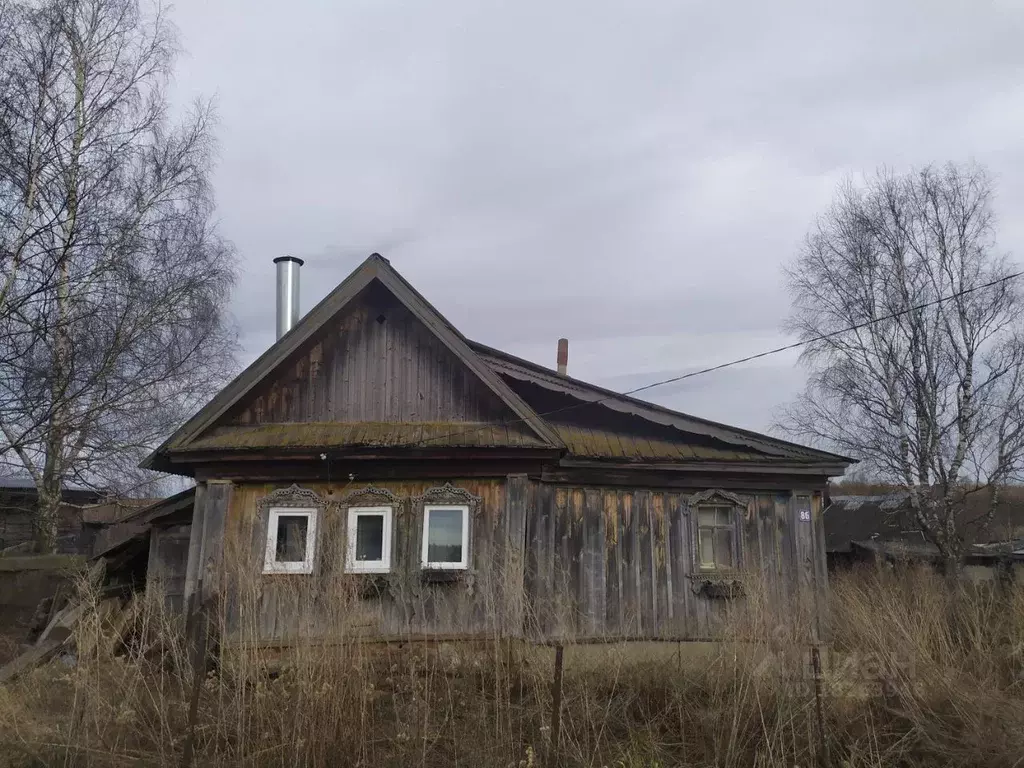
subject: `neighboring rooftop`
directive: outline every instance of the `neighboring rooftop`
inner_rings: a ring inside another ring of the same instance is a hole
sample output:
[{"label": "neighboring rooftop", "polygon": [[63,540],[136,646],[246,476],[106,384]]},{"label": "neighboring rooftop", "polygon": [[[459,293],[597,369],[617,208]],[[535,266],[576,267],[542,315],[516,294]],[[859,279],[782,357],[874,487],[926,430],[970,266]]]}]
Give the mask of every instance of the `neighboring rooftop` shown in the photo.
[{"label": "neighboring rooftop", "polygon": [[[24,496],[33,496],[37,495],[36,486],[32,478],[22,475],[0,475],[0,494]],[[65,482],[62,487],[62,495],[66,501],[90,503],[98,501],[104,495],[103,491],[97,490],[81,484],[70,482]]]},{"label": "neighboring rooftop", "polygon": [[[880,542],[900,543],[911,547],[924,544],[924,538],[913,516],[908,492],[893,490],[885,493],[833,495],[824,516],[826,552],[849,552],[853,543]],[[1011,541],[1024,537],[1024,496],[1015,489],[1001,498],[989,525],[982,525],[990,498],[985,492],[977,492],[968,497],[965,518],[958,523],[968,543],[980,545]],[[840,484],[833,489],[843,489]]]},{"label": "neighboring rooftop", "polygon": [[[35,483],[31,477],[24,476],[0,475],[0,489],[22,489],[35,491],[36,487]],[[73,491],[86,491],[95,492],[95,490],[83,485],[70,482],[65,482],[63,485],[64,490]]]}]

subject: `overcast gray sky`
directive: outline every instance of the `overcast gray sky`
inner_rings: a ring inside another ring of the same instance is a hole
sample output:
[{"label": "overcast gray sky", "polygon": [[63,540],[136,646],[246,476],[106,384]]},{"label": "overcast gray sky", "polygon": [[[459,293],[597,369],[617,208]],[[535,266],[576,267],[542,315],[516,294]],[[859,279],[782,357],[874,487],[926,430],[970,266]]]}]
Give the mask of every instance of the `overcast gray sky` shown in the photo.
[{"label": "overcast gray sky", "polygon": [[[977,160],[996,176],[1002,247],[1019,255],[1024,247],[1024,2],[1017,0],[806,2],[561,2],[461,0],[451,2],[179,0],[172,11],[186,52],[178,62],[175,100],[214,95],[220,114],[221,161],[215,179],[222,229],[240,250],[244,272],[233,300],[248,363],[273,342],[273,257],[289,253],[304,258],[302,306],[307,311],[369,253],[379,250],[468,337],[554,367],[557,337],[570,337],[570,373],[619,391],[785,343],[778,327],[789,306],[779,272],[842,178],[885,165],[898,169],[929,162]],[[803,376],[790,353],[645,393],[645,398],[705,417],[755,429],[768,428],[774,410],[801,389]]]}]

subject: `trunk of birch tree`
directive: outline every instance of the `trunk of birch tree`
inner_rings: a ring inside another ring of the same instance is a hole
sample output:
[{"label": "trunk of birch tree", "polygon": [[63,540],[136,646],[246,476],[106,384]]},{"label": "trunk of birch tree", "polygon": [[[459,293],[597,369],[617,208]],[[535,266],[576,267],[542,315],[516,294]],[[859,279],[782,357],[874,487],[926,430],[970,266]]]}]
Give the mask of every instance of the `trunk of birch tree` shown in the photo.
[{"label": "trunk of birch tree", "polygon": [[[914,524],[937,549],[947,574],[956,579],[969,541],[993,518],[1002,484],[1020,477],[1024,447],[1024,342],[1019,280],[1012,277],[1017,267],[996,249],[990,182],[982,168],[950,165],[902,174],[881,173],[860,186],[849,183],[841,189],[832,207],[820,217],[787,275],[794,306],[787,326],[807,343],[802,358],[810,373],[806,392],[782,414],[779,425],[784,431],[859,459],[880,480],[904,489]],[[985,513],[970,519],[967,502],[974,493],[988,498]]]},{"label": "trunk of birch tree", "polygon": [[220,387],[235,366],[236,330],[225,310],[235,271],[234,252],[212,224],[213,201],[209,183],[213,154],[211,107],[198,103],[180,122],[171,122],[165,89],[174,61],[175,41],[161,9],[131,0],[0,0],[0,429],[0,470],[31,475],[39,497],[34,536],[40,552],[56,549],[63,490],[69,482],[127,494],[154,480],[136,467],[139,459]]}]

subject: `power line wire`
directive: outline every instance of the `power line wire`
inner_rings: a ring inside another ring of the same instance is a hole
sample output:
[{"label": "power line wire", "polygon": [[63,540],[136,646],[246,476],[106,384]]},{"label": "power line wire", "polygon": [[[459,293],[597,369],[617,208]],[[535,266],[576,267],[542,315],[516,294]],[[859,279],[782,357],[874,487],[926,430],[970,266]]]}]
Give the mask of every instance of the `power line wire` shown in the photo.
[{"label": "power line wire", "polygon": [[839,335],[857,330],[919,310],[927,308],[981,289],[996,285],[1024,275],[1022,271],[943,297],[838,330],[755,354],[725,363],[650,384],[622,393],[624,395],[629,395],[740,364],[829,339]]},{"label": "power line wire", "polygon": [[[598,399],[579,402],[537,414],[542,418],[590,405],[597,405],[619,397],[628,396],[717,371],[822,341],[847,333],[855,331],[957,298],[985,288],[991,287],[1024,276],[1024,270],[1012,274],[907,308],[834,331],[713,366],[651,383],[620,393],[609,395]],[[499,422],[488,422],[470,429],[442,436],[432,437],[393,446],[397,448],[414,447],[418,445],[437,440],[445,440],[495,427],[508,426],[529,421],[525,417]]]}]

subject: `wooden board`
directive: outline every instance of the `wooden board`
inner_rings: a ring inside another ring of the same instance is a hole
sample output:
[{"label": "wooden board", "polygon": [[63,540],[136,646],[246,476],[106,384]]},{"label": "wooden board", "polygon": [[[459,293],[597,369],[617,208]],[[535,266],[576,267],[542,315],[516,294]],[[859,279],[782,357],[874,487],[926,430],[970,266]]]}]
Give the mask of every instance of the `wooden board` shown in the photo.
[{"label": "wooden board", "polygon": [[[537,505],[527,516],[526,595],[541,618],[541,631],[547,638],[664,637],[703,639],[715,636],[741,600],[707,595],[695,580],[695,511],[688,506],[689,494],[654,489],[623,489],[538,484]],[[771,491],[741,493],[745,503],[737,517],[741,566],[759,574],[778,601],[812,602],[818,612],[824,604],[823,553],[816,522],[807,523],[804,537],[795,522],[799,514],[789,495]],[[818,510],[821,498],[810,493],[807,497]]]},{"label": "wooden board", "polygon": [[150,531],[150,546],[146,576],[147,590],[151,590],[162,595],[166,607],[175,614],[184,614],[184,594],[190,544],[191,525],[186,525],[153,526]]},{"label": "wooden board", "polygon": [[[239,621],[233,626],[262,640],[283,641],[298,632],[332,633],[343,623],[347,631],[364,635],[447,635],[489,633],[537,638],[663,637],[705,639],[714,636],[739,602],[703,591],[695,561],[696,510],[688,501],[691,495],[672,490],[547,485],[517,474],[504,478],[461,478],[452,483],[481,500],[471,524],[470,570],[447,580],[424,580],[421,568],[422,504],[412,501],[432,486],[428,480],[376,482],[399,500],[394,516],[392,573],[376,579],[344,572],[346,497],[359,483],[304,485],[322,500],[315,571],[308,575],[262,575],[262,554],[267,534],[265,516],[258,515],[259,501],[280,485],[247,483],[234,488],[224,523],[228,560],[237,564],[242,577],[232,598]],[[820,526],[820,498],[809,495],[812,518],[802,536],[798,509],[791,494],[757,490],[740,496],[746,503],[737,516],[743,566],[761,574],[782,605],[794,599],[822,610],[825,582]]]},{"label": "wooden board", "polygon": [[221,418],[217,424],[240,425],[292,422],[481,422],[514,419],[513,412],[450,351],[421,321],[383,289],[370,288],[355,299],[348,307],[284,365],[274,380],[265,382]]},{"label": "wooden board", "polygon": [[[266,511],[259,515],[259,501],[280,486],[269,484],[236,485],[227,518],[227,558],[233,569],[232,591],[238,595],[236,612],[229,622],[234,632],[243,632],[262,640],[281,640],[298,633],[328,634],[341,631],[359,634],[439,634],[493,632],[521,633],[523,605],[510,611],[508,605],[523,587],[528,494],[526,476],[516,476],[507,482],[505,478],[455,480],[452,485],[479,499],[479,506],[470,523],[470,568],[445,579],[425,580],[420,566],[423,504],[415,499],[439,484],[435,481],[378,482],[372,487],[390,492],[399,500],[393,512],[391,573],[382,575],[346,574],[344,567],[347,531],[347,494],[366,486],[346,481],[340,484],[312,483],[301,487],[319,496],[316,549],[313,574],[262,574],[263,555],[267,534]],[[507,494],[506,481],[514,491],[511,497]],[[511,568],[512,586],[505,570]]]}]

